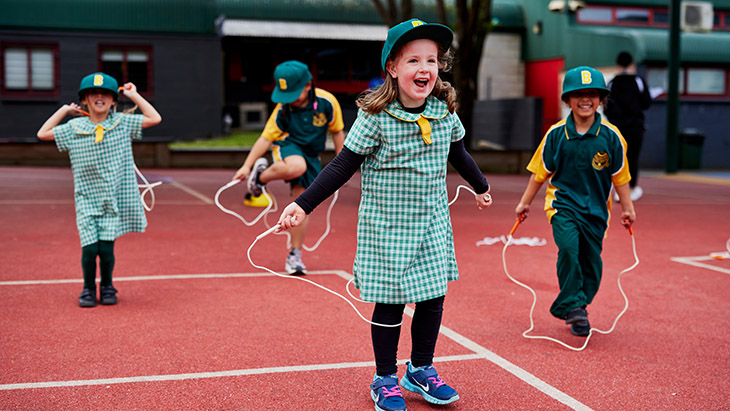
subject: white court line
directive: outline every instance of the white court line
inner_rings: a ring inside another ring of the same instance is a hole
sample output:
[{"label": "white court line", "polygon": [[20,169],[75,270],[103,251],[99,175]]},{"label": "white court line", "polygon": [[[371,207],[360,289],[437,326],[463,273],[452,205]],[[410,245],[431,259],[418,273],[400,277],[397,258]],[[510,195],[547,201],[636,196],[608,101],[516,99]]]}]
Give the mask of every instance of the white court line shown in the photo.
[{"label": "white court line", "polygon": [[676,262],[698,267],[716,271],[726,274],[730,274],[730,270],[720,267],[708,264],[701,263],[698,261],[702,261],[715,260],[709,256],[700,256],[696,257],[673,257],[669,260]]},{"label": "white court line", "polygon": [[173,186],[178,188],[199,199],[207,204],[213,205],[214,201],[209,197],[175,180],[174,179],[171,183]]},{"label": "white court line", "polygon": [[[328,364],[317,364],[260,368],[209,372],[142,376],[101,379],[56,381],[31,383],[1,384],[0,390],[13,390],[47,388],[117,384],[156,381],[169,381],[199,379],[242,376],[296,372],[304,372],[325,370],[359,368],[368,367],[374,367],[375,363],[371,361],[364,362],[351,362]],[[478,359],[483,358],[480,354],[468,354],[433,358],[435,362],[442,362]],[[398,364],[405,364],[406,360],[399,360]]]},{"label": "white court line", "polygon": [[[105,379],[59,381],[28,383],[0,384],[0,390],[10,390],[77,386],[115,384],[154,381],[162,381],[196,379],[292,372],[312,371],[334,369],[372,367],[374,362],[360,362],[290,366],[224,371],[115,378]],[[476,354],[439,357],[434,358],[434,362],[441,362],[477,359],[486,359],[543,393],[573,409],[583,411],[592,409],[530,373],[493,352],[449,328],[442,325],[439,332],[463,347],[472,351]],[[274,276],[268,273],[223,274],[168,276],[128,277],[122,277],[130,280],[152,280],[172,278],[217,278]],[[342,270],[317,271],[310,274],[321,274],[328,273],[337,275],[344,279],[351,279],[352,275]],[[414,309],[406,305],[405,314],[413,318]],[[406,360],[399,360],[398,364],[404,364]],[[58,283],[66,280],[54,280]]]},{"label": "white court line", "polygon": [[[114,282],[135,281],[163,280],[178,279],[238,278],[259,277],[275,277],[272,273],[239,273],[217,274],[188,274],[170,275],[148,276],[138,276],[114,277]],[[56,284],[83,283],[83,279],[55,279],[53,280],[26,280],[0,281],[0,286],[21,285],[49,285]],[[308,271],[307,275],[314,275],[335,274],[341,277],[343,275],[335,271]],[[283,271],[280,274],[286,275]]]}]

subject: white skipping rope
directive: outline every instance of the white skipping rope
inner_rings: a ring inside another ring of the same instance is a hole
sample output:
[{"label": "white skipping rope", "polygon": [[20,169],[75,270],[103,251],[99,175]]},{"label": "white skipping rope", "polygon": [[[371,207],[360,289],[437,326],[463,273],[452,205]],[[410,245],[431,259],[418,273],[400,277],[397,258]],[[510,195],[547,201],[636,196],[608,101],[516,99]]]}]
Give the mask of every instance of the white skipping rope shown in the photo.
[{"label": "white skipping rope", "polygon": [[[158,186],[162,184],[162,180],[154,183],[149,183],[145,177],[140,171],[135,164],[133,164],[135,172],[139,177],[142,180],[143,184],[138,184],[138,188],[143,189],[140,195],[141,201],[145,210],[149,212],[154,208],[155,202],[155,196],[153,188]],[[145,200],[145,196],[148,192],[150,193],[151,202],[149,206]]]},{"label": "white skipping rope", "polygon": [[[263,195],[268,199],[269,204],[256,218],[249,222],[236,212],[226,208],[220,203],[219,198],[222,192],[241,182],[241,180],[233,180],[220,188],[216,193],[214,200],[219,209],[224,212],[235,217],[248,226],[252,226],[263,218],[267,228],[271,228],[266,218],[271,213],[278,211],[278,204],[275,197],[267,192],[265,186],[262,186]],[[301,245],[305,251],[311,252],[317,249],[322,242],[328,235],[331,229],[331,216],[332,210],[339,196],[339,189],[334,194],[333,198],[328,208],[326,216],[326,228],[324,232],[313,246]],[[291,248],[291,237],[289,232],[274,233],[280,235],[285,235],[287,238],[287,248]]]},{"label": "white skipping rope", "polygon": [[[247,256],[253,267],[260,269],[282,278],[295,279],[309,283],[319,288],[340,298],[349,304],[350,306],[363,321],[369,324],[376,326],[392,328],[401,326],[403,321],[396,324],[385,324],[373,322],[365,318],[354,305],[352,302],[342,295],[310,280],[297,276],[284,275],[276,272],[266,267],[258,265],[252,259],[250,253],[257,242],[277,230],[280,226],[277,224],[257,236],[247,250]],[[249,222],[236,213],[223,207],[218,200],[221,192],[240,182],[240,180],[234,180],[229,183],[218,190],[215,197],[215,203],[221,210],[236,217],[247,225],[250,226],[256,223],[263,216],[268,213],[273,201],[271,201],[269,207],[265,210],[253,221]],[[329,234],[330,228],[330,217],[332,209],[337,199],[338,191],[337,191],[327,211],[327,229],[323,235],[312,248],[305,248],[308,252],[317,248],[324,238]],[[353,281],[354,277],[347,282],[345,287],[349,295],[355,300],[361,302],[370,303],[354,296],[350,291],[349,286]],[[458,198],[460,189],[464,188],[476,195],[471,189],[461,184],[457,189],[456,196],[449,204],[449,206]],[[267,196],[270,200],[273,198],[267,194]]]},{"label": "white skipping rope", "polygon": [[639,264],[639,260],[636,249],[636,244],[632,227],[627,227],[632,241],[633,252],[635,260],[634,264],[618,273],[617,282],[618,288],[624,298],[625,304],[624,308],[616,317],[610,329],[605,331],[595,328],[591,328],[587,337],[583,345],[577,348],[569,345],[559,340],[545,336],[534,336],[528,335],[534,328],[533,314],[537,299],[535,291],[527,285],[517,280],[509,274],[506,262],[506,251],[512,241],[512,235],[520,223],[524,218],[518,220],[515,224],[502,251],[502,260],[505,273],[510,280],[516,284],[530,291],[533,297],[533,301],[531,306],[529,315],[530,321],[530,328],[522,333],[523,337],[529,339],[540,339],[554,342],[574,351],[581,351],[585,349],[594,331],[603,334],[608,334],[613,331],[617,323],[627,310],[629,306],[629,301],[621,285],[621,276],[626,273],[634,269]]}]

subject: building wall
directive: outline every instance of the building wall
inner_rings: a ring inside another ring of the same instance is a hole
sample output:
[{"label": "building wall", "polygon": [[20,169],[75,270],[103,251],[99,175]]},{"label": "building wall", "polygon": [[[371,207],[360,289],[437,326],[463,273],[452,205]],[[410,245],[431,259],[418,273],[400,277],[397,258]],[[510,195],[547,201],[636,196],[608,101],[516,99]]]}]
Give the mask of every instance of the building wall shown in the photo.
[{"label": "building wall", "polygon": [[147,45],[152,47],[152,79],[154,86],[154,94],[149,100],[163,116],[163,123],[145,131],[145,138],[158,139],[190,139],[206,136],[221,129],[222,88],[221,50],[220,41],[216,36],[137,35],[107,33],[0,31],[0,42],[47,43],[58,43],[58,80],[60,89],[58,98],[0,98],[0,141],[37,141],[36,133],[45,120],[63,104],[79,101],[77,92],[81,77],[99,70],[99,44]]},{"label": "building wall", "polygon": [[484,45],[478,76],[477,100],[486,100],[524,97],[525,93],[524,84],[525,67],[521,59],[521,35],[512,33],[497,33],[493,32],[488,35]]}]

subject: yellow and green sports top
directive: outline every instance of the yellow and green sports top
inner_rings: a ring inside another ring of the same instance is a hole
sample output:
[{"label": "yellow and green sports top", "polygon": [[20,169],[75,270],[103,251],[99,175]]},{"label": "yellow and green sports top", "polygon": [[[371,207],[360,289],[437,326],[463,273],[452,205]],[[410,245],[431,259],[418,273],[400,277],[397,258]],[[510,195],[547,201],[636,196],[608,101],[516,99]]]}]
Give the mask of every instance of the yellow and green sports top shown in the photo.
[{"label": "yellow and green sports top", "polygon": [[315,98],[310,100],[306,107],[295,107],[291,105],[284,106],[278,103],[269,118],[263,131],[262,136],[278,145],[295,144],[302,148],[305,154],[311,156],[317,156],[324,150],[327,132],[336,133],[344,128],[341,108],[336,98],[330,93],[316,87],[315,92]]},{"label": "yellow and green sports top", "polygon": [[612,184],[618,186],[629,182],[630,178],[626,156],[626,142],[616,127],[602,118],[599,113],[595,113],[595,121],[588,131],[581,135],[576,130],[572,114],[554,125],[548,130],[528,165],[527,170],[533,173],[537,182],[548,181],[544,208],[549,219],[562,209],[569,209],[585,217],[597,217],[607,225],[611,207],[610,191]]}]

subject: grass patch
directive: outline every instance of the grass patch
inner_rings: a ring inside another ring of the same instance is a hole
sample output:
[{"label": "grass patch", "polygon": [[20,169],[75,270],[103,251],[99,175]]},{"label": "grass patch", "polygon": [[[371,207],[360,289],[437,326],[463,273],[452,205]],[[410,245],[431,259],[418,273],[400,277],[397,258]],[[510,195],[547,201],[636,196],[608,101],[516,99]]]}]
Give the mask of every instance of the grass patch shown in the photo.
[{"label": "grass patch", "polygon": [[192,141],[171,143],[169,148],[178,149],[188,149],[211,148],[250,148],[261,135],[261,131],[235,131],[230,135]]}]

